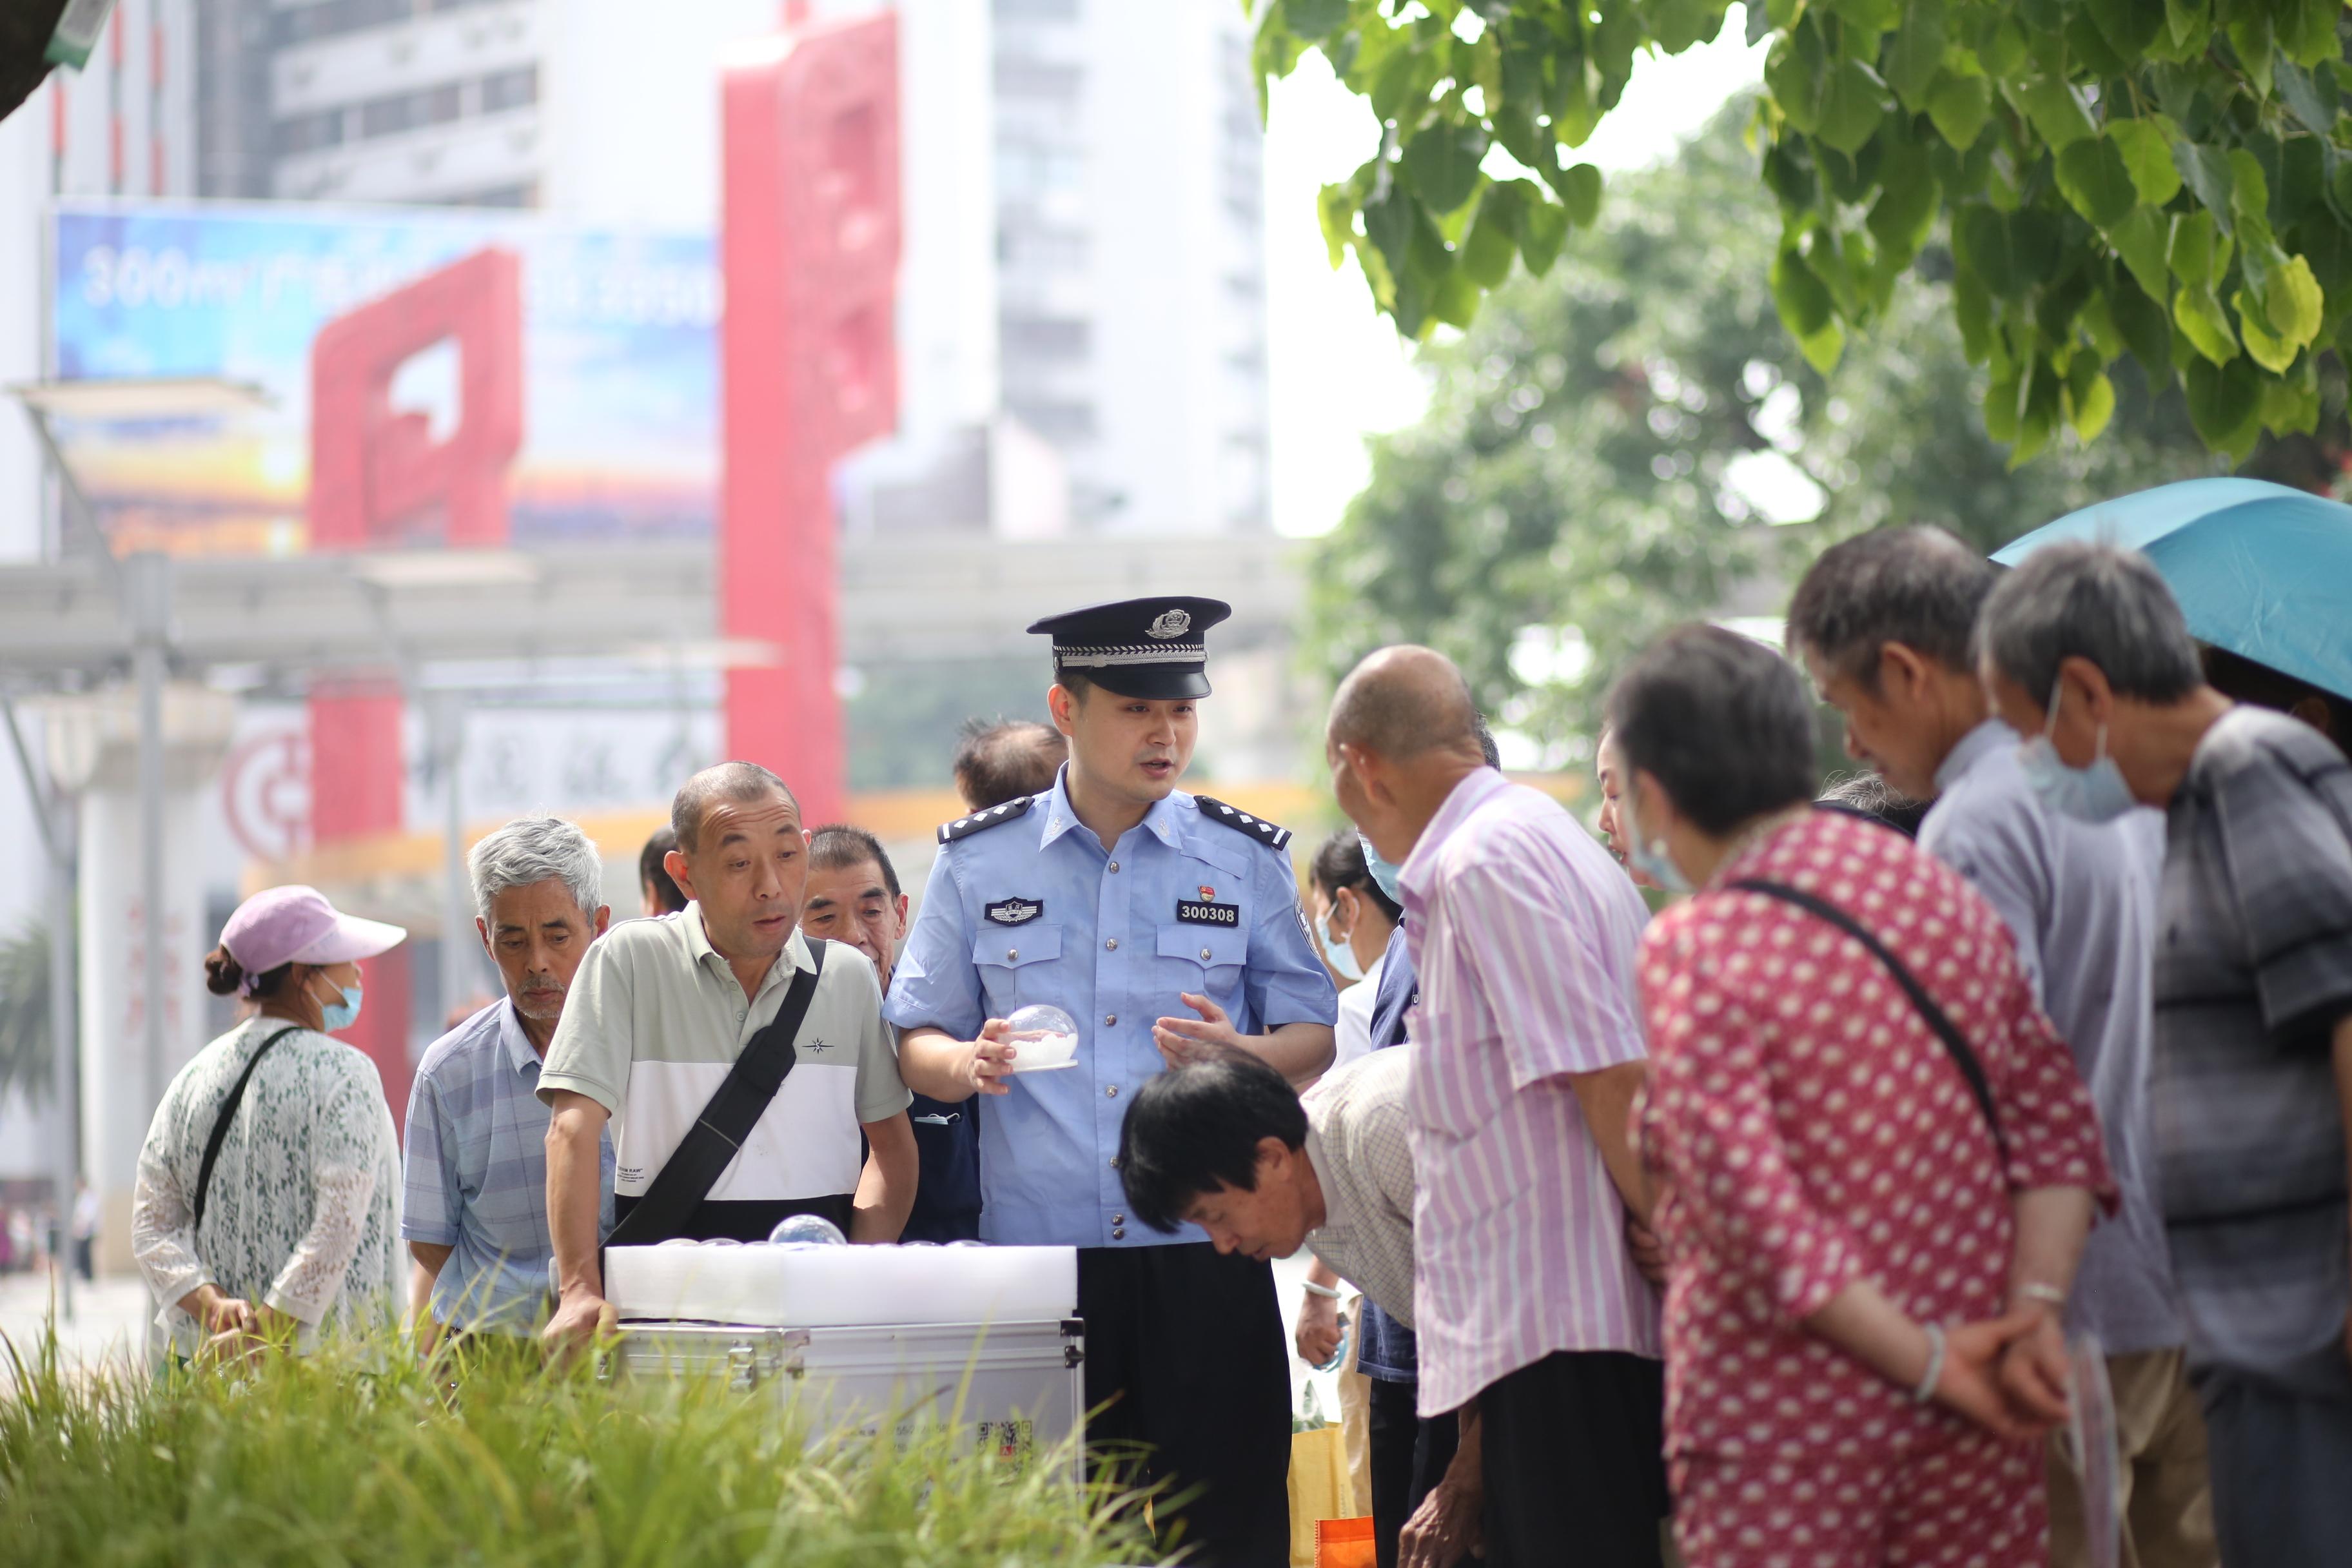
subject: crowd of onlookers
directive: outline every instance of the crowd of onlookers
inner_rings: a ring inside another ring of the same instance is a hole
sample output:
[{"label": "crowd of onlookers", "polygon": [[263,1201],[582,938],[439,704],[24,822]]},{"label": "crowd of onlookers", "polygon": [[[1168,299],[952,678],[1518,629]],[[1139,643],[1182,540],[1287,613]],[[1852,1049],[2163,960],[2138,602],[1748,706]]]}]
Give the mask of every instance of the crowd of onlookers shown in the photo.
[{"label": "crowd of onlookers", "polygon": [[[1940,531],[1909,528],[1833,547],[1796,589],[1783,653],[1719,627],[1677,629],[1618,672],[1597,750],[1599,841],[1552,796],[1507,779],[1460,671],[1427,648],[1382,648],[1339,685],[1326,742],[1343,830],[1307,858],[1304,919],[1340,992],[1322,1068],[1180,1041],[1117,1111],[1118,1184],[1138,1226],[1200,1226],[1219,1249],[1259,1259],[1312,1249],[1297,1349],[1361,1374],[1381,1563],[1538,1563],[2089,1564],[2108,1529],[2146,1568],[2343,1563],[2352,1534],[2352,1248],[2345,1128],[2352,1117],[2352,734],[2344,702],[2197,646],[2155,569],[2124,551],[2057,545],[2002,574]],[[955,1240],[981,1234],[980,1098],[918,1096],[885,1012],[911,904],[882,843],[854,825],[803,827],[789,790],[762,769],[728,763],[691,779],[638,868],[648,921],[612,921],[594,846],[559,818],[511,822],[470,852],[478,931],[506,992],[438,1041],[419,1063],[401,1149],[373,1069],[331,1037],[362,1005],[358,963],[403,934],[283,888],[240,907],[207,967],[253,1014],[174,1079],[142,1156],[133,1242],[178,1356],[249,1356],[364,1315],[398,1292],[427,1335],[541,1327],[559,1344],[597,1327],[596,1249],[645,1233],[695,1114],[780,1012],[803,1032],[775,1102],[791,1137],[745,1154],[696,1213],[715,1236],[817,1213],[856,1241]],[[1055,790],[1067,751],[1055,728],[1005,725],[967,735],[955,774],[971,817]],[[1864,776],[1819,797],[1817,700],[1837,709]],[[1024,909],[990,904],[1013,965]],[[772,867],[797,858],[785,910]]]}]

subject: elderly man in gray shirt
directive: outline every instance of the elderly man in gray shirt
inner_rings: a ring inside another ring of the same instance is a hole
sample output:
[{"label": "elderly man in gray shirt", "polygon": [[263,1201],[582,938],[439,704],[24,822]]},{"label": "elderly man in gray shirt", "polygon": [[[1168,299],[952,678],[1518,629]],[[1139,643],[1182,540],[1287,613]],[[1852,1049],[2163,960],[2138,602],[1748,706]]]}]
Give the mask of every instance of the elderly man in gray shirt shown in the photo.
[{"label": "elderly man in gray shirt", "polygon": [[[1864,534],[1826,551],[1799,586],[1789,611],[1788,648],[1802,659],[1825,700],[1843,713],[1849,754],[1872,763],[1898,794],[1932,800],[1918,841],[1967,878],[2004,919],[2043,1006],[2069,1045],[2098,1110],[2123,1210],[2089,1237],[2071,1300],[2045,1301],[2053,1321],[2027,1351],[2055,1362],[2059,1331],[2095,1334],[2107,1354],[2123,1460],[2125,1563],[2146,1568],[2210,1568],[2218,1561],[2207,1476],[2205,1431],[2185,1368],[2186,1329],[2178,1308],[2152,1170],[2147,1104],[2157,892],[2165,852],[2165,820],[2152,810],[2095,826],[2055,814],[2036,796],[2017,760],[2021,737],[1992,714],[1971,650],[1975,621],[1995,582],[1995,568],[1947,533],[1924,526]],[[2078,1482],[2055,1444],[2052,1458],[2053,1563],[2063,1568],[2089,1562]]]}]

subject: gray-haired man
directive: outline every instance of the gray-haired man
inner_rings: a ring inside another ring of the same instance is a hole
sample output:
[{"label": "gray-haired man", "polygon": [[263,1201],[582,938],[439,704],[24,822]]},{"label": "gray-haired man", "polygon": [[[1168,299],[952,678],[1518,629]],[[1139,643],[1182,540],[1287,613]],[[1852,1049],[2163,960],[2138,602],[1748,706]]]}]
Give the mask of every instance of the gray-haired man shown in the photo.
[{"label": "gray-haired man", "polygon": [[2139,803],[2167,809],[2168,847],[2158,904],[2150,1102],[2160,1200],[2210,1441],[2214,1513],[2224,1563],[2292,1568],[2342,1563],[2352,1520],[2352,1234],[2347,1234],[2347,1121],[2352,1121],[2352,762],[2315,730],[2280,714],[2233,704],[2202,679],[2195,644],[2164,581],[2143,556],[2078,543],[2037,552],[1992,591],[1978,632],[1983,672],[1997,710],[2031,740],[2019,756],[2028,780],[2054,809],[2084,821],[2114,820]]},{"label": "gray-haired man", "polygon": [[[428,1338],[444,1327],[530,1332],[546,1314],[551,1238],[545,1206],[545,1142],[551,1113],[536,1094],[543,1058],[583,956],[608,924],[598,852],[579,826],[559,818],[534,816],[511,822],[481,839],[469,857],[478,936],[501,973],[506,994],[434,1043],[416,1069],[406,1121],[402,1234],[417,1263],[412,1284],[412,1318]],[[603,1229],[610,1229],[613,1153],[608,1137],[602,1150]]]},{"label": "gray-haired man", "polygon": [[[1920,845],[1963,874],[2011,930],[2022,967],[2094,1094],[2122,1205],[2119,1216],[2091,1233],[2069,1300],[2042,1302],[2046,1319],[2021,1353],[2064,1361],[2063,1331],[2095,1335],[2105,1351],[2117,1414],[2123,1542],[2138,1568],[2210,1568],[2217,1560],[2208,1497],[2206,1436],[2188,1373],[2150,1160],[2147,1098],[2152,1031],[2150,961],[2166,826],[2157,812],[2137,809],[2103,826],[2072,820],[2043,804],[2019,765],[2019,735],[1992,713],[1971,652],[1973,630],[1998,569],[1942,530],[1920,527],[1872,531],[1837,544],[1816,560],[1791,597],[1786,647],[1804,663],[1822,698],[1844,715],[1848,754],[1871,762],[1892,790],[1932,804],[1916,835]],[[2055,1568],[2075,1568],[2093,1560],[2080,1486],[2065,1445],[2053,1441],[2050,1498]]]}]

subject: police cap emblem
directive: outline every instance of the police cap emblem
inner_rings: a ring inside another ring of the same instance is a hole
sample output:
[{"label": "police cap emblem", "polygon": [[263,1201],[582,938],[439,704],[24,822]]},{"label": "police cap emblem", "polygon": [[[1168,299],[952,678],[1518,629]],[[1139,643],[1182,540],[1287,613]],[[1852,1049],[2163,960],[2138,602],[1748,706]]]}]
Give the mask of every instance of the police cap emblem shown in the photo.
[{"label": "police cap emblem", "polygon": [[1150,623],[1147,629],[1148,636],[1160,639],[1169,639],[1183,636],[1192,626],[1192,616],[1182,607],[1173,607],[1165,611]]}]

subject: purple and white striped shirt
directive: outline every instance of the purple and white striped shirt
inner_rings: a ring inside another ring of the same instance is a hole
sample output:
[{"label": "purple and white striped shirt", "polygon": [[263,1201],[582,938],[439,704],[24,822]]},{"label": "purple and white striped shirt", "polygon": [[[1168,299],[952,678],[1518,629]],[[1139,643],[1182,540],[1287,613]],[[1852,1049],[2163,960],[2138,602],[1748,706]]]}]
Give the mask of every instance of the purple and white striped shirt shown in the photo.
[{"label": "purple and white striped shirt", "polygon": [[1634,957],[1648,910],[1631,880],[1557,801],[1484,768],[1464,778],[1431,821],[1402,868],[1400,883],[1422,989],[1414,1037],[1420,1046],[1407,1095],[1418,1184],[1415,1211],[1421,1414],[1452,1411],[1505,1375],[1558,1351],[1613,1351],[1661,1356],[1658,1297],[1635,1270],[1624,1241],[1625,1213],[1568,1078],[1643,1058]]}]

